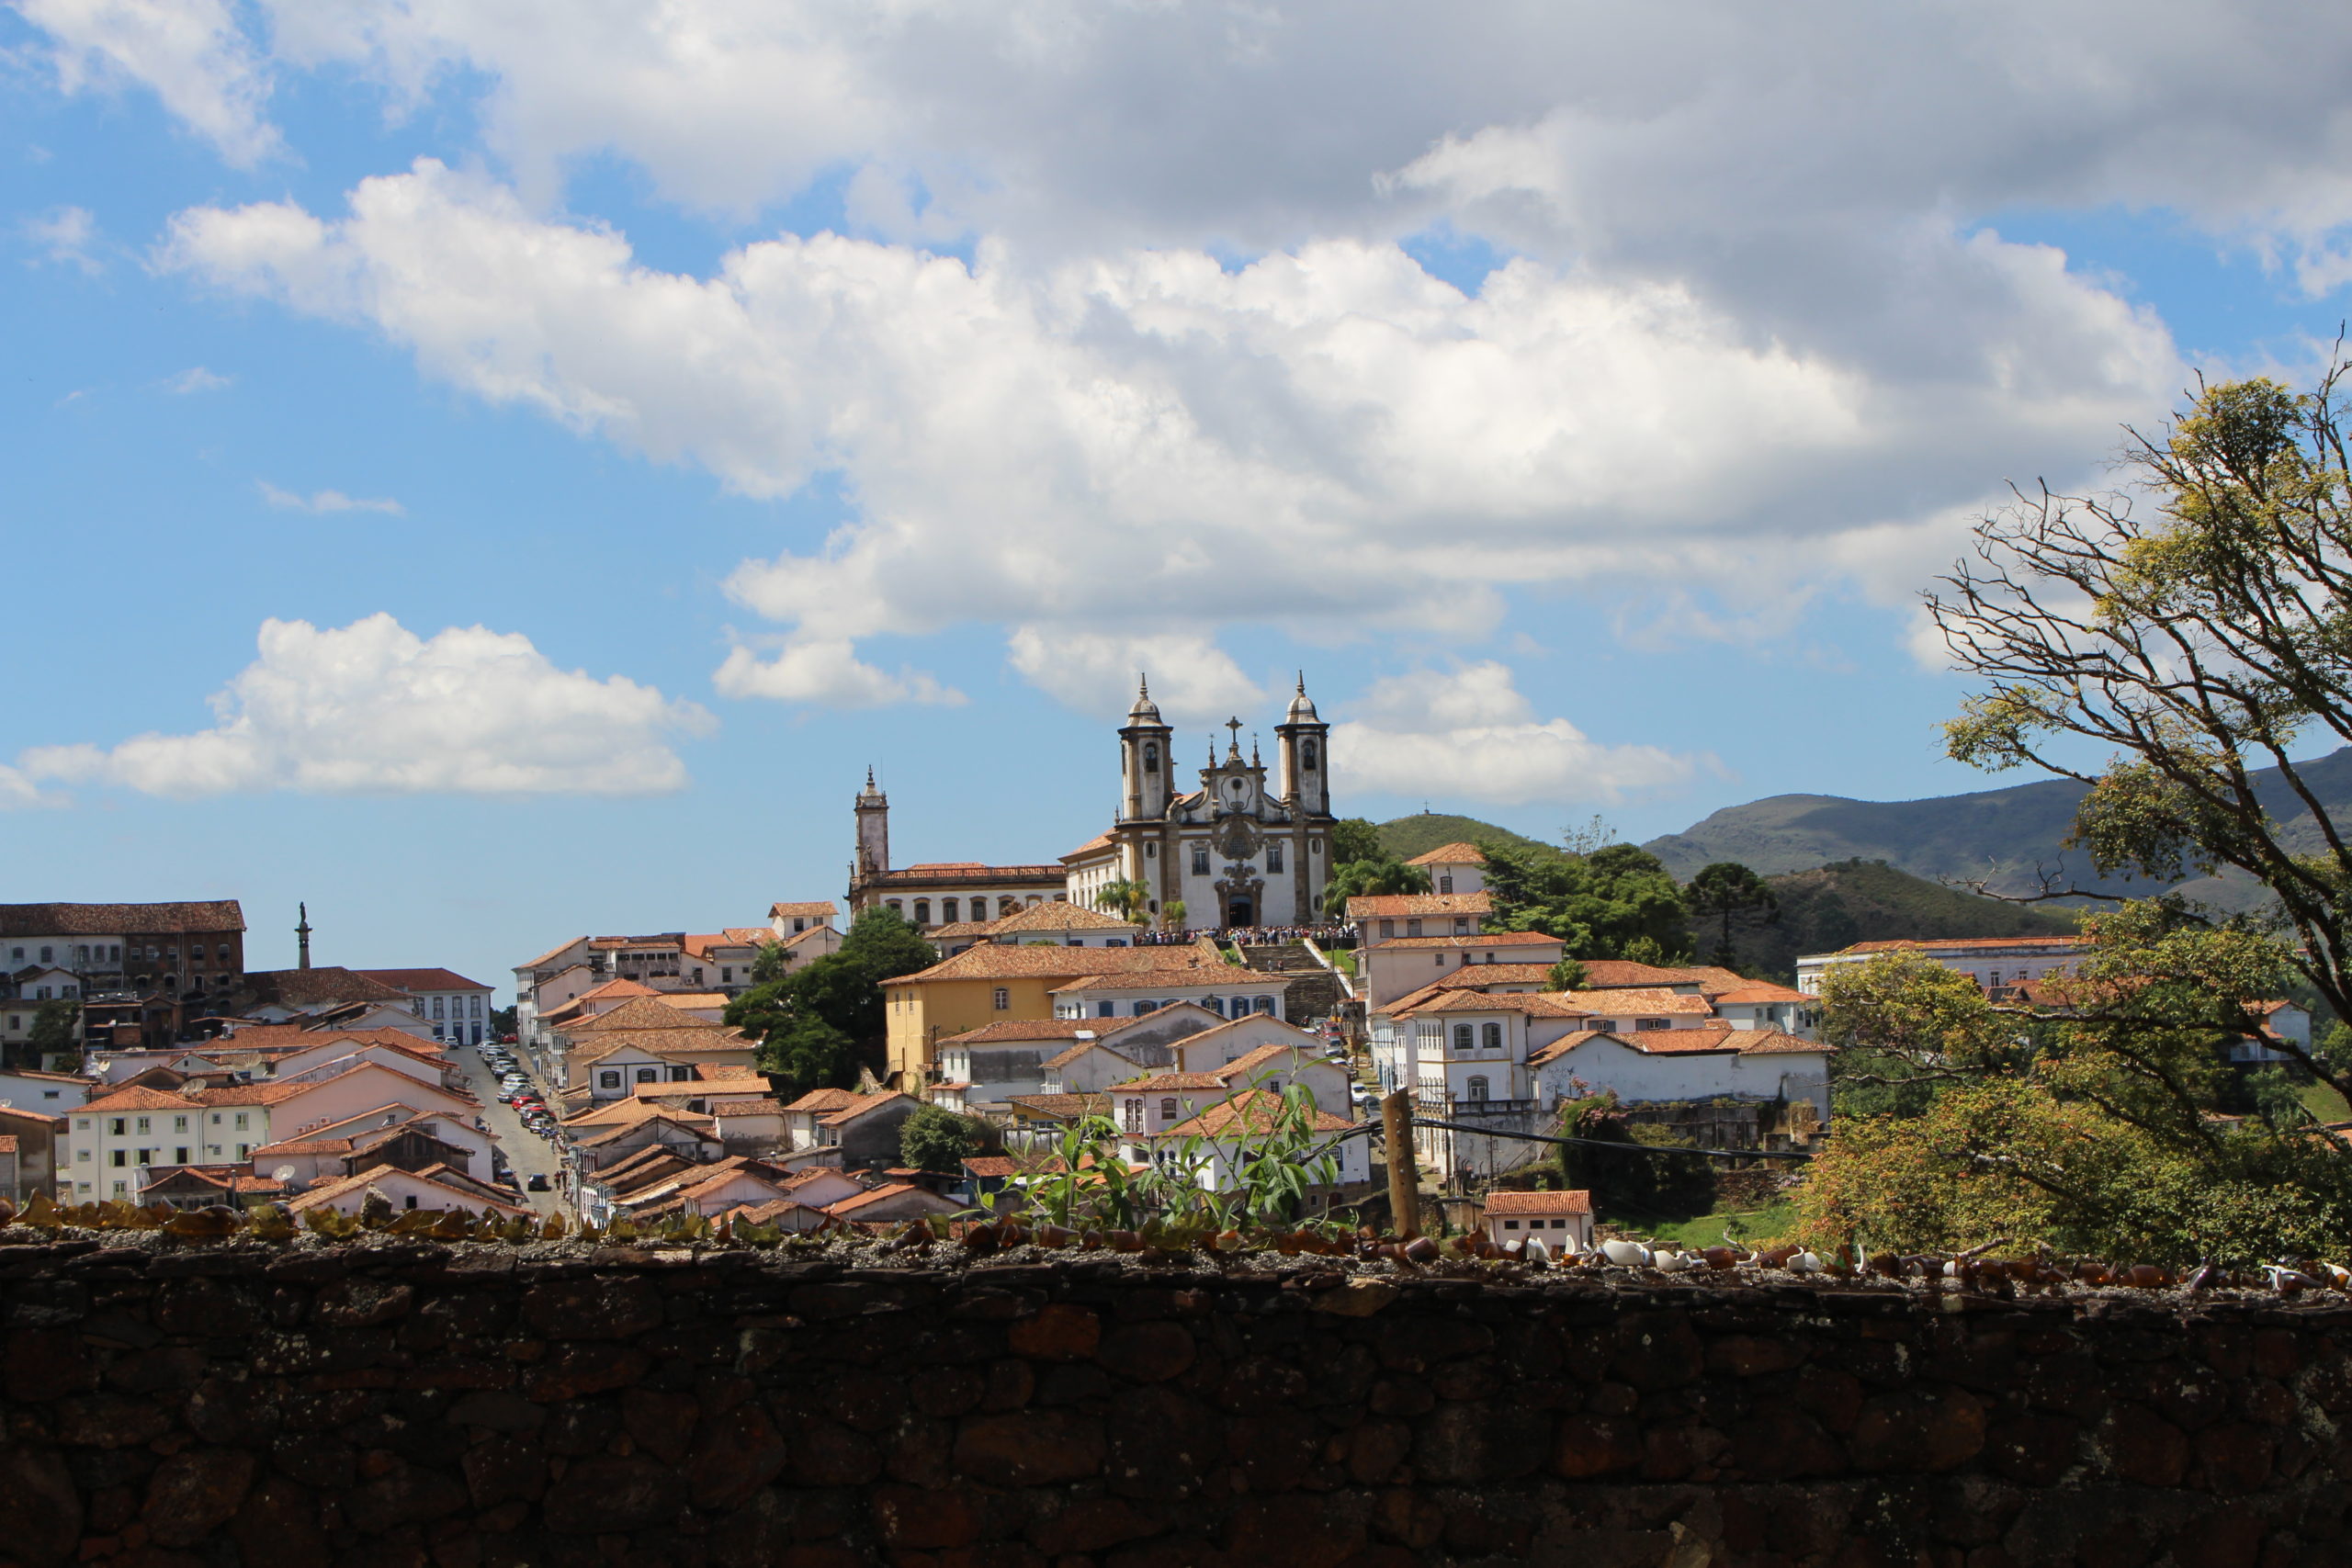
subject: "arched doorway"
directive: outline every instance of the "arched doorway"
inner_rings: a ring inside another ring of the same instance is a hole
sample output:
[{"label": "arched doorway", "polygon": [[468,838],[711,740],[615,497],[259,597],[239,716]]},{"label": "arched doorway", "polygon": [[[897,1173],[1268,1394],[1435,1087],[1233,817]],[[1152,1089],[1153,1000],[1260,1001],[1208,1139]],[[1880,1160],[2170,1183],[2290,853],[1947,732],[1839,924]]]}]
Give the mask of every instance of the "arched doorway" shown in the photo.
[{"label": "arched doorway", "polygon": [[1252,901],[1246,897],[1237,897],[1229,900],[1227,908],[1227,924],[1231,927],[1240,928],[1249,927],[1254,924]]}]

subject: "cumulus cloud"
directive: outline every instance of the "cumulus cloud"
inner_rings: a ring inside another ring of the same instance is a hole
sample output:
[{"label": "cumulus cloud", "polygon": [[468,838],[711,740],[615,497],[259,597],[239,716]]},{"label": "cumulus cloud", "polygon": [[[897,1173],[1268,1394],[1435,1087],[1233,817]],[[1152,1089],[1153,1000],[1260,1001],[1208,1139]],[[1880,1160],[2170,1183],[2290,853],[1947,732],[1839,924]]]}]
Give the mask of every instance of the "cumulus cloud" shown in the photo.
[{"label": "cumulus cloud", "polygon": [[154,93],[169,114],[213,145],[225,160],[247,167],[278,148],[278,135],[263,116],[270,84],[259,51],[242,30],[227,0],[16,0],[16,9],[50,36],[50,60],[62,90],[70,94],[136,84]]},{"label": "cumulus cloud", "polygon": [[[1394,243],[1328,241],[1230,270],[1202,251],[1125,252],[1034,273],[986,245],[975,264],[831,234],[749,244],[705,279],[644,268],[617,232],[537,217],[505,187],[422,160],[410,173],[363,181],[334,220],[281,202],[182,212],[158,261],[213,285],[366,327],[410,349],[426,372],[493,402],[523,403],[662,460],[697,463],[742,493],[775,497],[836,471],[861,509],[820,551],[743,563],[727,583],[737,601],[789,628],[794,658],[731,657],[724,689],[804,700],[894,700],[923,688],[865,670],[851,653],[857,639],[975,621],[1092,633],[1116,616],[1131,637],[1195,636],[1279,612],[1293,627],[1343,633],[1371,619],[1460,634],[1497,621],[1499,583],[1570,584],[1604,572],[1733,577],[1806,569],[1812,543],[1979,495],[1988,475],[2097,449],[2176,382],[2169,338],[2111,294],[2067,274],[2054,253],[1978,240],[1968,254],[2013,309],[1972,347],[1973,366],[1923,384],[1764,339],[1676,283],[1616,281],[1522,257],[1468,295],[1431,276]],[[1069,678],[1016,640],[1014,664],[1043,681]]]},{"label": "cumulus cloud", "polygon": [[816,637],[791,640],[773,657],[763,660],[748,647],[737,646],[714,673],[714,684],[722,694],[739,697],[759,697],[844,709],[860,709],[906,703],[960,705],[967,700],[960,691],[943,685],[928,673],[903,667],[896,676],[857,659],[847,639]]},{"label": "cumulus cloud", "polygon": [[1024,625],[1013,630],[1008,644],[1012,666],[1034,684],[1077,712],[1106,718],[1124,717],[1136,701],[1140,678],[1151,676],[1153,700],[1170,722],[1216,720],[1230,712],[1247,712],[1265,700],[1265,692],[1207,637],[1197,633],[1124,635]]},{"label": "cumulus cloud", "polygon": [[302,511],[316,514],[327,514],[360,511],[403,515],[404,508],[397,500],[387,498],[354,498],[335,490],[323,489],[306,495],[285,490],[265,479],[256,483],[265,499],[272,507]]},{"label": "cumulus cloud", "polygon": [[18,759],[16,772],[23,780],[115,785],[154,795],[187,797],[280,789],[321,794],[641,795],[678,790],[687,780],[674,740],[708,732],[713,724],[705,710],[616,674],[603,679],[554,666],[523,635],[455,626],[424,639],[381,613],[340,628],[321,629],[304,621],[268,620],[259,630],[258,658],[210,700],[218,723],[195,734],[146,734],[109,747],[82,745],[32,749]]},{"label": "cumulus cloud", "polygon": [[[213,372],[202,366],[196,366],[165,379],[162,384],[164,390],[175,395],[191,395],[202,392],[224,389],[233,384],[233,378]],[[274,491],[274,487],[265,486],[266,491]]]},{"label": "cumulus cloud", "polygon": [[40,251],[43,258],[51,264],[74,266],[87,275],[96,275],[105,267],[93,250],[98,233],[93,214],[81,207],[64,206],[26,221],[23,227],[28,239]]},{"label": "cumulus cloud", "polygon": [[1449,671],[1421,670],[1374,682],[1353,706],[1358,715],[1331,728],[1333,764],[1357,787],[1369,792],[1518,805],[1535,803],[1606,804],[1683,784],[1713,759],[1677,754],[1647,745],[1608,746],[1593,742],[1566,718],[1537,719],[1532,705],[1517,691],[1511,671],[1498,661],[1484,661]]}]

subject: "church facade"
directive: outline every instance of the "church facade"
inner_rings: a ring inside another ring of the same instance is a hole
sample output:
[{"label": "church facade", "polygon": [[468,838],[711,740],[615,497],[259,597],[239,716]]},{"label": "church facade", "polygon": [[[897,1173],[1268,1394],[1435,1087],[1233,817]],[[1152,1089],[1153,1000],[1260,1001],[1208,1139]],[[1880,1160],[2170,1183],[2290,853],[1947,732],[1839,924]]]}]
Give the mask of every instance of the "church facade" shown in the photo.
[{"label": "church facade", "polygon": [[1329,784],[1329,729],[1304,690],[1303,676],[1282,725],[1275,727],[1275,773],[1272,780],[1255,740],[1246,760],[1239,750],[1240,720],[1228,720],[1229,739],[1221,759],[1213,743],[1196,789],[1179,788],[1173,735],[1144,684],[1120,734],[1123,788],[1116,819],[1109,831],[1064,858],[1071,900],[1100,908],[1106,886],[1126,880],[1145,888],[1144,922],[1162,925],[1181,904],[1182,926],[1201,928],[1303,925],[1317,922],[1330,872],[1332,816]]}]

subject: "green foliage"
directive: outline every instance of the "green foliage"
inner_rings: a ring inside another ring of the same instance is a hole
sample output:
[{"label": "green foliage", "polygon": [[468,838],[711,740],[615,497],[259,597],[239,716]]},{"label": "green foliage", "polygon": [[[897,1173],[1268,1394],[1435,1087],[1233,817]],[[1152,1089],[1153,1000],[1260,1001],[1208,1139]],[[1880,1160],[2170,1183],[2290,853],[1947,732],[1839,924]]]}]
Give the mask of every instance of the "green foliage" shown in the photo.
[{"label": "green foliage", "polygon": [[1556,991],[1570,991],[1583,989],[1589,979],[1589,972],[1583,961],[1572,956],[1565,956],[1551,967],[1546,978],[1545,989]]},{"label": "green foliage", "polygon": [[984,1146],[984,1134],[973,1118],[958,1115],[939,1106],[925,1103],[910,1113],[901,1126],[901,1156],[907,1167],[921,1170],[953,1173],[961,1171],[963,1161]]},{"label": "green foliage", "polygon": [[1798,955],[1838,951],[1859,941],[1901,938],[1959,938],[2072,934],[2076,929],[2076,910],[2010,903],[1925,880],[1876,861],[1849,860],[1810,870],[1767,878],[1778,907],[1778,918],[1770,923],[1752,926],[1738,940],[1743,971],[1792,982]]},{"label": "green foliage", "polygon": [[1329,843],[1330,863],[1337,867],[1351,863],[1388,861],[1401,858],[1383,843],[1381,829],[1366,818],[1351,818],[1337,820],[1332,828]]},{"label": "green foliage", "polygon": [[1357,897],[1428,893],[1431,886],[1428,872],[1393,860],[1353,861],[1336,867],[1327,886],[1324,901],[1326,911],[1336,917],[1344,917],[1348,899]]},{"label": "green foliage", "polygon": [[1670,963],[1688,957],[1687,914],[1681,893],[1657,859],[1638,847],[1616,843],[1575,859],[1548,851],[1538,853],[1490,841],[1480,846],[1487,857],[1487,886],[1496,909],[1487,927],[1495,931],[1539,931],[1563,939],[1569,953],[1582,958],[1648,958],[1643,961]]},{"label": "green foliage", "polygon": [[490,1017],[490,1026],[494,1035],[503,1036],[516,1034],[519,1027],[518,1008],[511,1006],[503,1009],[493,1009]]},{"label": "green foliage", "polygon": [[1163,904],[1160,919],[1163,928],[1171,931],[1182,931],[1188,910],[1182,899],[1170,899]]},{"label": "green foliage", "polygon": [[1715,923],[1716,942],[1709,962],[1724,968],[1737,968],[1735,931],[1771,923],[1779,918],[1778,899],[1770,886],[1747,865],[1731,862],[1717,862],[1700,870],[1684,889],[1685,905],[1693,921]]},{"label": "green foliage", "polygon": [[1705,1213],[1713,1201],[1713,1176],[1704,1156],[1667,1152],[1661,1147],[1679,1141],[1664,1129],[1634,1122],[1620,1106],[1613,1092],[1606,1091],[1564,1101],[1560,1109],[1560,1136],[1594,1140],[1604,1146],[1558,1145],[1557,1162],[1566,1189],[1591,1191],[1597,1215],[1634,1223]]},{"label": "green foliage", "polygon": [[1130,922],[1140,922],[1149,899],[1149,890],[1144,884],[1129,879],[1117,879],[1104,885],[1097,893],[1098,901],[1107,910]]},{"label": "green foliage", "polygon": [[2265,1067],[2248,1076],[2247,1088],[2256,1111],[2274,1130],[2288,1131],[2310,1124],[2314,1119],[2302,1100],[2302,1085],[2285,1070],[2275,1066]]},{"label": "green foliage", "polygon": [[1449,843],[1465,842],[1482,845],[1498,841],[1516,848],[1555,854],[1560,852],[1556,847],[1471,817],[1426,812],[1396,818],[1380,825],[1377,832],[1386,858],[1410,859]]},{"label": "green foliage", "polygon": [[936,952],[896,913],[877,907],[859,913],[837,952],[784,974],[780,943],[764,946],[753,965],[754,986],[728,1002],[723,1020],[762,1042],[760,1067],[802,1092],[820,1087],[846,1087],[856,1080],[857,1052],[879,1040],[887,1027],[882,982],[936,963]]},{"label": "green foliage", "polygon": [[28,1065],[39,1069],[51,1056],[67,1056],[78,1061],[81,1046],[79,1037],[82,1011],[80,1002],[70,998],[51,998],[39,1002],[23,1046]]}]

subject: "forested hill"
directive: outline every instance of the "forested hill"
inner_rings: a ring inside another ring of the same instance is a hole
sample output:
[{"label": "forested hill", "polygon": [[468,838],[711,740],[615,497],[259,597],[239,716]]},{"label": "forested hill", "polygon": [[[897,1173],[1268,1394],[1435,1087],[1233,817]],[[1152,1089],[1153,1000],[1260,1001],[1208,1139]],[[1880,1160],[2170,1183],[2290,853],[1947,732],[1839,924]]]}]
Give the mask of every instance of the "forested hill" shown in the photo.
[{"label": "forested hill", "polygon": [[[2063,847],[2084,787],[2070,781],[2046,780],[2002,789],[1903,802],[1871,802],[1826,795],[1781,795],[1718,811],[1682,832],[1656,839],[1645,845],[1683,880],[1709,863],[1736,860],[1768,876],[1852,859],[1878,861],[1932,881],[1981,880],[2000,892],[2030,891],[2039,866],[2059,869],[2079,885],[2135,893],[2154,891],[2147,884],[2095,883],[2082,853]],[[2298,767],[2336,821],[2352,820],[2352,747]],[[2316,847],[2318,835],[2312,817],[2269,772],[2266,801],[2282,821],[2290,845]],[[2251,896],[2251,885],[2235,879],[2193,883],[2184,890],[2225,907],[2245,907]]]},{"label": "forested hill", "polygon": [[[1768,876],[1780,908],[1775,921],[1741,927],[1735,935],[1735,951],[1740,968],[1789,981],[1798,954],[1837,950],[1857,941],[1906,937],[1944,938],[2065,934],[2075,929],[2072,914],[2064,911],[2006,903],[1933,882],[1873,860],[1849,858]],[[1390,852],[1407,859],[1448,841],[1497,842],[1558,854],[1558,849],[1470,817],[1422,813],[1379,825],[1381,841]],[[1711,953],[1719,934],[1712,928],[1692,932],[1694,952]],[[1699,867],[1689,865],[1672,867],[1683,881]]]},{"label": "forested hill", "polygon": [[[1780,906],[1775,921],[1738,929],[1734,935],[1738,967],[1790,983],[1799,954],[1835,951],[1855,942],[1906,937],[1945,938],[2069,934],[2076,929],[2072,914],[2039,907],[2010,904],[1933,883],[1876,862],[1849,861],[1767,878]],[[1694,931],[1695,947],[1702,955],[1713,950],[1718,932],[1710,928]]]}]

